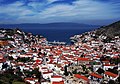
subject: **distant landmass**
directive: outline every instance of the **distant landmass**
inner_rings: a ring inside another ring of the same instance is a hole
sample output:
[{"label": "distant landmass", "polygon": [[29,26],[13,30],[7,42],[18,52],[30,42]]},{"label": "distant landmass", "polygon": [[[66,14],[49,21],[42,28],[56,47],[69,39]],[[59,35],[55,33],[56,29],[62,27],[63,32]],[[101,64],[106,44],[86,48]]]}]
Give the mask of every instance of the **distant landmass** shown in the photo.
[{"label": "distant landmass", "polygon": [[47,29],[73,29],[86,28],[97,28],[101,26],[99,25],[94,25],[82,24],[78,23],[66,22],[59,22],[57,23],[48,23],[44,24],[34,23],[30,23],[16,24],[0,24],[0,28],[33,28],[38,29],[36,28]]}]

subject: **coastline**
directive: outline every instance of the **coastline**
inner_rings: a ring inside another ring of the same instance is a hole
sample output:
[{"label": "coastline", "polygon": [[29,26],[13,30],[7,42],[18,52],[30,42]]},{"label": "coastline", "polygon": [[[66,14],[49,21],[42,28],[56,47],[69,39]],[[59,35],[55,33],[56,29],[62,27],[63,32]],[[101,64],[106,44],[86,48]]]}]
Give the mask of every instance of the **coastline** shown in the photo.
[{"label": "coastline", "polygon": [[[86,32],[91,31],[97,28],[93,28],[87,29],[88,28],[84,29],[80,28],[81,29],[39,29],[41,28],[37,29],[39,28],[36,29],[32,28],[34,29],[29,28],[31,29],[25,28],[18,28],[20,29],[24,31],[24,32],[31,33],[34,35],[39,35],[39,34],[45,37],[46,39],[47,37],[47,40],[51,42],[55,41],[64,42],[68,44],[72,43],[71,42],[70,37],[75,36],[73,35],[78,35]],[[12,27],[11,29],[13,29]]]}]

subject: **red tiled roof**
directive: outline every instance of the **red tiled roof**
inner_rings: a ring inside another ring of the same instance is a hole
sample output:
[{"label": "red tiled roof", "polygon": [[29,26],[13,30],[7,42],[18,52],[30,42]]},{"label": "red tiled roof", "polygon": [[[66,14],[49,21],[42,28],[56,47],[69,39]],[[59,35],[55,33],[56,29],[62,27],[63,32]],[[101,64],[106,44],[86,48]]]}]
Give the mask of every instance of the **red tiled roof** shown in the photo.
[{"label": "red tiled roof", "polygon": [[3,59],[3,56],[0,56],[0,59]]},{"label": "red tiled roof", "polygon": [[62,52],[63,51],[59,50],[57,51],[56,52],[57,56],[58,55],[62,54]]},{"label": "red tiled roof", "polygon": [[66,51],[70,49],[64,48],[61,50]]},{"label": "red tiled roof", "polygon": [[41,84],[38,82],[34,83],[37,84]]},{"label": "red tiled roof", "polygon": [[36,60],[36,63],[41,63],[41,60]]},{"label": "red tiled roof", "polygon": [[47,67],[43,67],[40,69],[49,69]]},{"label": "red tiled roof", "polygon": [[93,73],[90,74],[90,75],[95,77],[98,78],[102,78],[102,76],[93,72]]},{"label": "red tiled roof", "polygon": [[67,59],[63,56],[62,56],[59,58],[64,60]]},{"label": "red tiled roof", "polygon": [[59,81],[61,82],[52,82],[52,84],[64,84],[64,81]]},{"label": "red tiled roof", "polygon": [[0,59],[0,63],[2,63],[6,61],[6,59]]},{"label": "red tiled roof", "polygon": [[73,75],[77,78],[84,79],[82,80],[89,81],[89,80],[87,77],[83,76],[82,76],[79,74],[77,74]]},{"label": "red tiled roof", "polygon": [[88,47],[90,46],[84,45],[84,49],[85,48],[89,50],[92,48]]},{"label": "red tiled roof", "polygon": [[70,64],[70,62],[64,62],[64,64]]},{"label": "red tiled roof", "polygon": [[52,76],[52,78],[62,78],[62,76]]},{"label": "red tiled roof", "polygon": [[116,59],[120,57],[118,56],[113,56],[112,58]]},{"label": "red tiled roof", "polygon": [[115,66],[115,64],[104,64],[104,66]]},{"label": "red tiled roof", "polygon": [[118,75],[108,71],[106,71],[105,74],[110,76],[116,78]]},{"label": "red tiled roof", "polygon": [[49,63],[51,64],[55,61],[53,59],[52,60],[51,58]]},{"label": "red tiled roof", "polygon": [[114,54],[119,54],[119,52],[111,52]]},{"label": "red tiled roof", "polygon": [[89,61],[89,58],[84,58],[80,57],[76,60],[81,61]]},{"label": "red tiled roof", "polygon": [[54,73],[51,71],[47,71],[49,72],[43,72],[43,74]]},{"label": "red tiled roof", "polygon": [[99,54],[98,56],[97,54],[96,58],[100,58]]}]

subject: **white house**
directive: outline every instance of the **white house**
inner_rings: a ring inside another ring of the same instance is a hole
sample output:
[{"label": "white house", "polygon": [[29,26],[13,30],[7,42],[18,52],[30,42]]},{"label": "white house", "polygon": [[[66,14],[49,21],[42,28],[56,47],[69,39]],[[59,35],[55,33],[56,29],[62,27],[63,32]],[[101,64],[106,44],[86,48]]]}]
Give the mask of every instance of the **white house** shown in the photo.
[{"label": "white house", "polygon": [[51,71],[46,71],[48,72],[43,72],[42,74],[44,79],[50,78],[53,74],[53,72]]},{"label": "white house", "polygon": [[51,82],[58,82],[62,81],[62,76],[51,76],[51,79],[50,77]]}]

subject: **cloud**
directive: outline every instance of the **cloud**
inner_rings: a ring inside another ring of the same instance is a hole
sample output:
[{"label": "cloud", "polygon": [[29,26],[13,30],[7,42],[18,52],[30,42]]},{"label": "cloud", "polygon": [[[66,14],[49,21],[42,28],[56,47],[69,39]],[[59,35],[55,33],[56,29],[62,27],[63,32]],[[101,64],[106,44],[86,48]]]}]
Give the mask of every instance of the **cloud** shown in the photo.
[{"label": "cloud", "polygon": [[[114,1],[112,0],[106,0],[107,3],[104,3],[104,0],[68,0],[36,0],[34,1],[31,0],[27,1],[27,3],[23,1],[17,1],[13,3],[9,4],[5,4],[0,6],[0,15],[4,15],[2,16],[0,16],[3,20],[3,22],[12,22],[7,19],[8,18],[13,20],[13,22],[20,23],[24,23],[35,22],[44,23],[64,21],[66,22],[69,21],[70,23],[70,21],[74,22],[81,21],[87,20],[85,21],[92,20],[104,20],[120,18],[120,3],[118,3],[119,0]],[[55,2],[59,2],[57,4],[53,3]],[[67,3],[73,3],[71,4],[65,4]]]},{"label": "cloud", "polygon": [[[15,2],[13,3],[8,5],[0,6],[0,11],[1,9],[0,14],[7,14],[10,18],[10,16],[12,17],[16,17],[19,16],[17,17],[27,15],[34,13],[33,11],[28,8],[24,6],[23,7],[24,3],[22,2],[21,2],[17,1],[19,2]],[[4,10],[3,11],[3,9],[4,9]]]},{"label": "cloud", "polygon": [[[46,9],[40,13],[38,14],[43,17],[40,18],[46,18],[44,19],[51,18],[56,18],[54,17],[59,18],[63,17],[66,18],[68,17],[69,18],[75,19],[73,18],[80,19],[97,19],[95,18],[99,19],[103,19],[107,18],[105,19],[112,18],[117,18],[119,14],[115,13],[118,12],[118,8],[117,10],[114,10],[114,6],[109,6],[112,4],[108,4],[102,3],[102,4],[98,2],[87,0],[80,0],[82,1],[77,1],[73,3],[73,5],[60,4],[54,5]],[[117,16],[112,16],[115,15]]]},{"label": "cloud", "polygon": [[41,3],[35,2],[30,2],[30,4],[29,2],[27,6],[31,7],[34,11],[39,11],[43,10],[43,9],[46,4],[42,2]]},{"label": "cloud", "polygon": [[50,3],[58,1],[63,1],[61,0],[46,0]]}]

